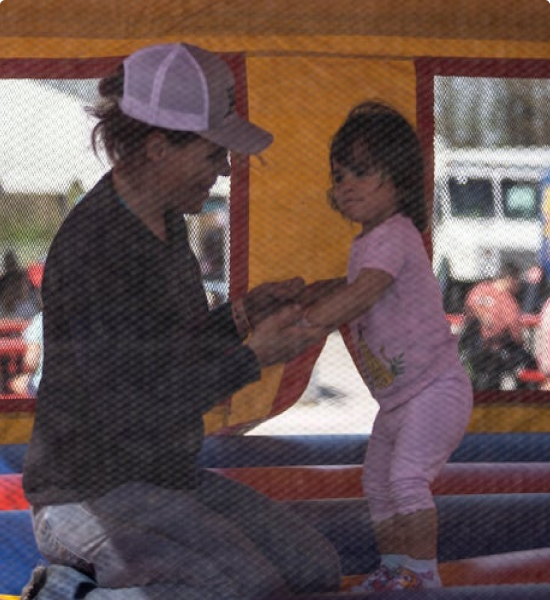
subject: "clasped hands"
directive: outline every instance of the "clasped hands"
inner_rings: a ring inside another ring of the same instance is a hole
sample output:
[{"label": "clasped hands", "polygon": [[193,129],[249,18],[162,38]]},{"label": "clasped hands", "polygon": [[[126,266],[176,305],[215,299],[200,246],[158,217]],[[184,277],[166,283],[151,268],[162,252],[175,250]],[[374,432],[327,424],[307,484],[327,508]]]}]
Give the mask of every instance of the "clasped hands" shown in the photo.
[{"label": "clasped hands", "polygon": [[323,340],[329,332],[320,324],[303,324],[304,311],[321,297],[334,289],[336,280],[325,280],[306,285],[302,278],[297,277],[283,281],[264,283],[254,288],[242,298],[243,304],[252,332],[246,342],[255,353],[261,365],[266,366],[288,361],[299,355],[308,347]]}]

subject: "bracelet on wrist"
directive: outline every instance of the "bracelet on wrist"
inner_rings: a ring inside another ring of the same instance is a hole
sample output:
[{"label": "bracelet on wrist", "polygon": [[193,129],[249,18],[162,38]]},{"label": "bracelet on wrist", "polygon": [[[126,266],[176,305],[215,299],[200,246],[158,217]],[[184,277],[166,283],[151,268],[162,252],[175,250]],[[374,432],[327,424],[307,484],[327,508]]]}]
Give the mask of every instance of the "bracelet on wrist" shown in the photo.
[{"label": "bracelet on wrist", "polygon": [[240,337],[244,339],[248,335],[252,329],[251,325],[248,319],[244,305],[243,297],[241,297],[233,301],[231,305],[232,307],[232,315],[235,326]]},{"label": "bracelet on wrist", "polygon": [[314,327],[313,322],[312,324],[308,317],[309,313],[309,309],[306,309],[302,314],[301,318],[299,319],[298,324],[299,325],[303,327]]}]

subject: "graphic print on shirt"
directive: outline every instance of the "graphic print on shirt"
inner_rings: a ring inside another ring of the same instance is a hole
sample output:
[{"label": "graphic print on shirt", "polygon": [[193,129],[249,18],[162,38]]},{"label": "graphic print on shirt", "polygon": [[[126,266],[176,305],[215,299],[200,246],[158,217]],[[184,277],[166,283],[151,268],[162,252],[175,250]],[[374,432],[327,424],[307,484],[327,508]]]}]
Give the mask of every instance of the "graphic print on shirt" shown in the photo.
[{"label": "graphic print on shirt", "polygon": [[374,388],[379,389],[383,389],[389,387],[393,382],[396,377],[404,373],[404,357],[403,353],[393,358],[386,357],[384,345],[380,349],[380,355],[384,362],[373,353],[368,346],[364,338],[362,328],[358,328],[358,343],[364,366],[367,379],[371,382]]}]

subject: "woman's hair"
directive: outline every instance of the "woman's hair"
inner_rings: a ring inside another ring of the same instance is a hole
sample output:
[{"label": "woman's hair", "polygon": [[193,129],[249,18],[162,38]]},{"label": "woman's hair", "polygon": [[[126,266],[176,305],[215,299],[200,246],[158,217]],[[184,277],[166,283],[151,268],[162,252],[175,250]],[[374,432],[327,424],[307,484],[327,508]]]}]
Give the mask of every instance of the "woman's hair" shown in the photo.
[{"label": "woman's hair", "polygon": [[100,98],[96,106],[88,108],[88,112],[99,120],[92,130],[92,146],[97,155],[100,147],[103,147],[112,163],[125,163],[140,156],[145,147],[145,143],[149,134],[155,131],[162,132],[172,144],[185,145],[198,138],[197,134],[190,132],[173,131],[149,125],[125,115],[119,107],[119,101],[123,94],[124,78],[124,68],[122,64],[113,74],[100,80],[98,87]]},{"label": "woman's hair", "polygon": [[[422,153],[418,137],[410,124],[397,110],[385,104],[375,101],[367,101],[358,105],[350,111],[345,121],[333,137],[330,149],[330,161],[332,169],[335,161],[344,166],[356,165],[358,156],[365,161],[367,169],[380,173],[391,180],[396,191],[399,211],[409,217],[419,231],[423,232],[428,227],[428,213],[424,190],[424,166]],[[328,195],[331,206],[338,210],[331,187]]]}]

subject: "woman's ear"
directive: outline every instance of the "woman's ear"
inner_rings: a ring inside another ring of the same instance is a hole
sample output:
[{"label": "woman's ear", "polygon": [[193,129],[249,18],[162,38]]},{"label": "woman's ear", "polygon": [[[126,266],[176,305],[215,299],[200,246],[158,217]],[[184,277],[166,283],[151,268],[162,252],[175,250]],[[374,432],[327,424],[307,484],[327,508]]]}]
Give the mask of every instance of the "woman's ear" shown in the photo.
[{"label": "woman's ear", "polygon": [[148,135],[146,142],[146,155],[149,160],[155,161],[159,161],[163,160],[166,154],[168,142],[165,135],[157,130]]}]

